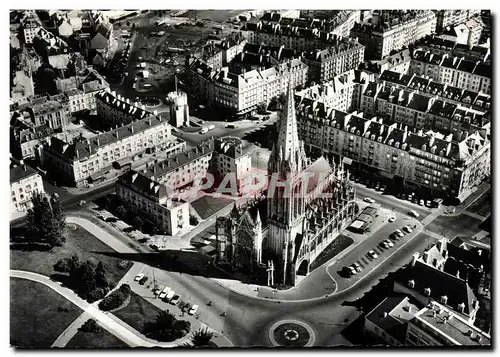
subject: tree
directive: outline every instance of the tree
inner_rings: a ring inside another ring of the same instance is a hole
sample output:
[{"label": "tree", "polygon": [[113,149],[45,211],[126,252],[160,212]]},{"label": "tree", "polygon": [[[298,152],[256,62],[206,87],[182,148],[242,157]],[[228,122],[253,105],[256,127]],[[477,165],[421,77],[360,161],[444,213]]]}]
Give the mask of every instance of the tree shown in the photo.
[{"label": "tree", "polygon": [[210,342],[214,335],[213,332],[212,332],[205,328],[198,330],[194,332],[192,338],[191,336],[191,341],[195,347],[202,347],[207,346]]},{"label": "tree", "polygon": [[258,102],[257,108],[257,112],[260,114],[265,114],[267,110],[267,106],[266,102],[260,102],[259,104]]},{"label": "tree", "polygon": [[79,329],[79,331],[86,332],[98,333],[99,332],[102,330],[101,326],[93,319],[88,319]]},{"label": "tree", "polygon": [[58,198],[54,196],[49,199],[44,193],[37,192],[32,195],[32,201],[33,207],[29,210],[27,215],[28,225],[34,234],[35,233],[40,240],[49,244],[52,246],[59,246],[64,243],[65,239],[62,235],[65,225],[65,218]]},{"label": "tree", "polygon": [[123,205],[119,205],[121,206],[117,207],[116,212],[119,217],[124,218],[126,216],[127,212],[127,211]]},{"label": "tree", "polygon": [[147,337],[155,339],[159,341],[166,342],[170,342],[182,337],[189,333],[190,327],[190,322],[183,320],[177,320],[174,315],[168,311],[162,311],[158,314],[154,320],[150,321],[146,321],[144,324],[144,333]]},{"label": "tree", "polygon": [[143,219],[138,216],[135,216],[133,220],[133,226],[135,226],[138,230],[142,230],[143,225],[144,223]]}]

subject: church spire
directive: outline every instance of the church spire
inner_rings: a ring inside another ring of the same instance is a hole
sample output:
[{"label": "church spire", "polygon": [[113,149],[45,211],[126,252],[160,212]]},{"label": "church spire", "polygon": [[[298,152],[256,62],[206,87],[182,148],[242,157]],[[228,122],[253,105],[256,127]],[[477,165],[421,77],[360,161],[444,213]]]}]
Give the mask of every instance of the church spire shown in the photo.
[{"label": "church spire", "polygon": [[294,96],[294,92],[291,79],[289,82],[286,102],[281,113],[278,125],[278,136],[276,144],[273,144],[273,149],[270,158],[270,168],[284,174],[288,169],[296,173],[304,169],[305,163],[304,164],[305,155],[303,145],[299,140],[295,109]]}]

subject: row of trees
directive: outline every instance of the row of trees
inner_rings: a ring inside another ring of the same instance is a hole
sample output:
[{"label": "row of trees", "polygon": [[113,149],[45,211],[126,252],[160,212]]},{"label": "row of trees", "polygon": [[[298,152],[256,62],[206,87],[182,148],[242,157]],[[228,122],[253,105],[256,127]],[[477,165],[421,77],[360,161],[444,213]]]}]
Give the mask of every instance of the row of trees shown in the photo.
[{"label": "row of trees", "polygon": [[119,307],[129,298],[131,293],[131,287],[127,284],[122,284],[118,289],[114,291],[103,299],[99,304],[99,308],[104,311],[108,311],[113,310]]},{"label": "row of trees", "polygon": [[37,192],[33,194],[32,199],[33,207],[29,209],[27,215],[28,227],[30,228],[31,232],[39,242],[48,244],[53,247],[56,246],[60,246],[65,242],[65,238],[63,236],[63,232],[66,225],[66,220],[61,205],[60,198],[56,195],[49,196],[44,193]]},{"label": "row of trees", "polygon": [[80,261],[77,255],[75,253],[72,257],[59,260],[53,267],[56,272],[67,273],[69,277],[67,285],[73,289],[78,295],[89,302],[93,302],[103,298],[107,294],[110,289],[110,283],[103,265],[101,261],[97,264],[89,260],[87,261]]}]

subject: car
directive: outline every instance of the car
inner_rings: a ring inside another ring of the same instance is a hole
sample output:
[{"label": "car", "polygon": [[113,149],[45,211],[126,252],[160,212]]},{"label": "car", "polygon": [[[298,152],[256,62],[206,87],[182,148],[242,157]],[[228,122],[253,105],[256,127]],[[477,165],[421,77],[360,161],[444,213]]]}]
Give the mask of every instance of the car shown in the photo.
[{"label": "car", "polygon": [[350,277],[357,274],[357,273],[356,269],[351,266],[346,266],[342,269],[343,271],[343,273],[349,277]]},{"label": "car", "polygon": [[409,215],[414,217],[417,218],[419,217],[419,215],[416,211],[412,210],[408,212]]},{"label": "car", "polygon": [[402,228],[403,231],[407,233],[411,233],[412,231],[412,229],[408,226],[406,226]]},{"label": "car", "polygon": [[386,239],[387,240],[385,240],[381,242],[381,246],[383,246],[385,248],[390,248],[394,246],[394,245],[391,241]]},{"label": "car", "polygon": [[362,201],[364,201],[371,204],[375,202],[375,200],[371,198],[367,197]]},{"label": "car", "polygon": [[402,238],[404,235],[404,233],[400,230],[399,229],[395,231],[394,234],[399,237]]},{"label": "car", "polygon": [[149,277],[145,276],[139,280],[139,284],[142,285],[143,285],[147,282],[148,278]]},{"label": "car", "polygon": [[424,206],[425,204],[424,200],[422,199],[419,200],[419,205]]},{"label": "car", "polygon": [[134,279],[134,281],[139,281],[146,275],[142,273],[138,274]]},{"label": "car", "polygon": [[379,191],[380,189],[380,184],[377,183],[376,187],[375,185],[375,190]]},{"label": "car", "polygon": [[352,263],[352,267],[358,272],[361,272],[363,269],[359,263],[355,263],[353,265]]},{"label": "car", "polygon": [[158,296],[160,299],[164,299],[171,290],[171,288],[170,287],[166,287],[162,289]]},{"label": "car", "polygon": [[369,250],[371,251],[368,251],[368,256],[374,259],[377,259],[378,258],[378,254],[373,250]]},{"label": "car", "polygon": [[194,315],[198,310],[199,306],[198,305],[194,305],[189,309],[188,314],[190,315]]},{"label": "car", "polygon": [[174,305],[174,306],[178,304],[180,302],[181,296],[177,294],[175,294],[170,301],[170,304]]},{"label": "car", "polygon": [[386,185],[382,185],[381,187],[381,191],[385,191],[387,188],[387,186]]},{"label": "car", "polygon": [[388,221],[391,223],[395,221],[397,218],[396,216],[391,216],[393,217],[390,217]]},{"label": "car", "polygon": [[154,290],[154,294],[157,295],[158,295],[163,291],[164,287],[160,285],[161,286],[157,286]]},{"label": "car", "polygon": [[80,206],[82,206],[86,204],[86,201],[84,200],[80,200],[78,204]]},{"label": "car", "polygon": [[163,299],[164,302],[170,302],[172,298],[176,295],[175,291],[171,290],[170,290]]}]

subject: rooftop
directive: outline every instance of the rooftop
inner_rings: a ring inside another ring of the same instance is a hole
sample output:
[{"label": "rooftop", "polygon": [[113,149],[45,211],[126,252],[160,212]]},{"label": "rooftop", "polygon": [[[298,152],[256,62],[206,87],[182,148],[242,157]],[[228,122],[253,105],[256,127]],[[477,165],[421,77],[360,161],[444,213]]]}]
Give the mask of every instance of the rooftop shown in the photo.
[{"label": "rooftop", "polygon": [[10,182],[11,184],[15,182],[17,182],[28,177],[38,174],[36,170],[25,164],[17,163],[11,163],[10,168]]}]

